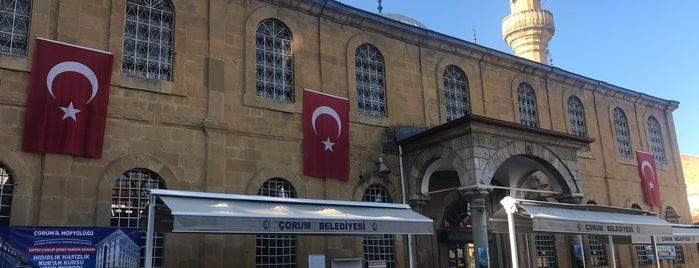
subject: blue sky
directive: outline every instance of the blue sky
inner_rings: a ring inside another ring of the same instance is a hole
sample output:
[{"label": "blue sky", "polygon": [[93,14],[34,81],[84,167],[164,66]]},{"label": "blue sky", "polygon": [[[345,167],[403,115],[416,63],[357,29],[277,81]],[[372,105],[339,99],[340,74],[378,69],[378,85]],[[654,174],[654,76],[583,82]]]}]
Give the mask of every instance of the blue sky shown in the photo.
[{"label": "blue sky", "polygon": [[[566,0],[541,0],[542,7],[553,13],[556,32],[549,46],[554,66],[581,75],[631,90],[670,100],[680,101],[679,107],[673,114],[680,153],[699,156],[699,75],[699,0],[654,1]],[[382,0],[383,13],[397,13],[414,18],[432,30],[451,36],[470,41],[475,30],[478,44],[511,54],[512,50],[502,38],[501,20],[510,13],[509,1],[505,0],[442,0],[438,1],[410,0]],[[377,13],[378,0],[339,0],[343,3],[370,12]]]}]

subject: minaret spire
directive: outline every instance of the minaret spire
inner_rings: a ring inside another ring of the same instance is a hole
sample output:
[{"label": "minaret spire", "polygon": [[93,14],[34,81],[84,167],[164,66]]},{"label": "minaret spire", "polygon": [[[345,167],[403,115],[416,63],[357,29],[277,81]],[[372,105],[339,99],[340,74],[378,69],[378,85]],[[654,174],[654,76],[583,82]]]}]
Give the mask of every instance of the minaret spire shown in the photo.
[{"label": "minaret spire", "polygon": [[378,8],[378,13],[381,14],[382,12],[383,7],[382,7],[381,3],[382,5],[382,0],[378,0],[378,6],[377,10]]},{"label": "minaret spire", "polygon": [[552,13],[541,8],[540,0],[509,0],[512,13],[503,19],[502,26],[503,37],[508,44],[513,48],[515,55],[545,64],[548,64],[548,44],[555,32]]}]

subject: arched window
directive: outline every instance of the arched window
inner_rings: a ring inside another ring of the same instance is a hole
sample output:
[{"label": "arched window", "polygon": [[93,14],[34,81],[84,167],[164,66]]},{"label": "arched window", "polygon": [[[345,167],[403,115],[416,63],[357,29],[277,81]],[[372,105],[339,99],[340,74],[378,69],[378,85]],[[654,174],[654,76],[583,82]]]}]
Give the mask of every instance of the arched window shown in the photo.
[{"label": "arched window", "polygon": [[[588,243],[589,251],[591,256],[592,266],[608,266],[607,250],[605,244],[599,242],[599,237],[594,235],[588,235]],[[586,203],[592,205],[597,205],[596,201],[590,200]]]},{"label": "arched window", "polygon": [[464,72],[459,67],[452,65],[450,65],[445,68],[443,75],[444,91],[446,111],[446,119],[449,121],[463,116],[470,113],[469,90],[468,80]]},{"label": "arched window", "polygon": [[[256,267],[280,267],[289,268],[296,267],[296,236],[288,235],[256,235]],[[280,178],[274,178],[266,181],[259,189],[257,195],[285,198],[296,198],[297,196],[295,189],[291,183],[284,179]]]},{"label": "arched window", "polygon": [[10,225],[10,218],[12,205],[13,193],[14,182],[11,174],[7,167],[2,163],[0,163],[0,226],[6,226]]},{"label": "arched window", "polygon": [[362,44],[356,49],[355,56],[358,110],[360,114],[382,117],[386,117],[386,100],[384,58],[377,48],[370,44]]},{"label": "arched window", "polygon": [[648,128],[650,139],[651,147],[654,158],[657,163],[666,163],[666,160],[664,152],[663,141],[660,124],[658,122],[655,117],[651,116],[648,119]]},{"label": "arched window", "polygon": [[287,26],[280,21],[273,19],[266,19],[259,23],[256,32],[256,95],[262,97],[287,102],[294,102],[294,97],[293,78],[292,37],[291,32]]},{"label": "arched window", "polygon": [[616,107],[613,111],[614,121],[616,132],[616,136],[619,154],[623,157],[630,158],[632,157],[632,152],[630,140],[630,136],[628,124],[626,115],[620,108]]},{"label": "arched window", "polygon": [[32,0],[4,0],[0,2],[0,53],[11,55],[27,55],[27,40],[29,35],[32,6]]},{"label": "arched window", "polygon": [[[636,255],[638,264],[641,265],[650,265],[654,262],[653,261],[652,259],[648,258],[648,256],[653,254],[652,247],[651,245],[636,245],[635,248]],[[641,206],[635,203],[631,205],[631,209],[643,210]]]},{"label": "arched window", "polygon": [[517,87],[520,118],[520,123],[527,126],[532,127],[539,127],[538,120],[537,104],[536,99],[535,93],[533,89],[528,83],[522,83]]},{"label": "arched window", "polygon": [[122,73],[134,76],[162,80],[172,80],[173,66],[173,47],[174,9],[172,3],[168,0],[128,0],[126,4],[124,39],[124,48],[122,62]]},{"label": "arched window", "polygon": [[[363,240],[364,256],[365,262],[380,260],[385,261],[387,268],[393,268],[397,267],[394,245],[394,240],[393,235],[387,234],[379,235],[365,236]],[[372,185],[365,190],[362,200],[364,202],[392,203],[392,200],[387,190],[382,185]]]},{"label": "arched window", "polygon": [[[124,173],[117,179],[113,188],[111,210],[111,221],[110,226],[115,227],[134,227],[138,228],[142,213],[144,213],[149,201],[149,189],[166,189],[164,181],[155,172],[145,169],[136,168],[129,170]],[[154,233],[153,252],[153,267],[162,267],[163,263],[164,237],[163,233]],[[146,245],[142,242],[140,264],[143,268],[144,262]],[[145,243],[146,233],[141,231],[141,238]]]},{"label": "arched window", "polygon": [[[679,224],[679,221],[680,217],[672,207],[669,206],[665,208],[665,220],[670,223],[677,224]],[[673,245],[675,248],[675,253],[676,255],[674,260],[673,258],[673,264],[682,264],[685,262],[684,259],[684,254],[683,245],[682,245],[676,244],[678,245]]]},{"label": "arched window", "polygon": [[578,136],[587,137],[586,128],[585,116],[584,112],[584,108],[579,98],[575,96],[570,96],[568,99],[568,112],[571,126],[572,134]]}]

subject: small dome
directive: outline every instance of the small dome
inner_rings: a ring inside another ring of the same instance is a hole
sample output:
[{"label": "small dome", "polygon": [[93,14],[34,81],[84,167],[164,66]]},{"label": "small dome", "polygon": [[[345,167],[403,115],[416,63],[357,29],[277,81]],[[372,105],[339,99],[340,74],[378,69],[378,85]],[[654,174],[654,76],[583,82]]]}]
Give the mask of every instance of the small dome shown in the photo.
[{"label": "small dome", "polygon": [[402,23],[421,28],[426,29],[428,28],[423,24],[416,20],[407,16],[401,14],[391,13],[382,13],[379,15],[381,15],[387,18],[398,21]]}]

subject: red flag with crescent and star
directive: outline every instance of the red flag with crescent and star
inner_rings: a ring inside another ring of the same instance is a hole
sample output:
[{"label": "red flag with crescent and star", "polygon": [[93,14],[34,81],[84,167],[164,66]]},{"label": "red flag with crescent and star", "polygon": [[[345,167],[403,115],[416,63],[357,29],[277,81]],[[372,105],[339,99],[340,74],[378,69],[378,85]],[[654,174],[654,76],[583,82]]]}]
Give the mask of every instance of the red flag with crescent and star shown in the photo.
[{"label": "red flag with crescent and star", "polygon": [[644,197],[646,203],[650,205],[661,205],[659,186],[655,164],[654,156],[650,153],[640,151],[636,151],[636,153],[638,164],[638,168],[641,179],[642,189]]},{"label": "red flag with crescent and star", "polygon": [[347,99],[311,90],[305,88],[303,98],[303,131],[304,137],[303,141],[304,155],[304,174],[309,176],[334,178],[345,181],[349,180],[349,103]]},{"label": "red flag with crescent and star", "polygon": [[27,151],[66,154],[83,157],[101,158],[113,59],[111,53],[41,38],[37,38],[29,82],[23,141],[23,150]]}]

